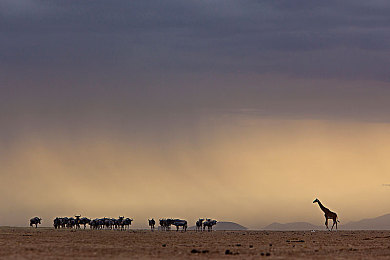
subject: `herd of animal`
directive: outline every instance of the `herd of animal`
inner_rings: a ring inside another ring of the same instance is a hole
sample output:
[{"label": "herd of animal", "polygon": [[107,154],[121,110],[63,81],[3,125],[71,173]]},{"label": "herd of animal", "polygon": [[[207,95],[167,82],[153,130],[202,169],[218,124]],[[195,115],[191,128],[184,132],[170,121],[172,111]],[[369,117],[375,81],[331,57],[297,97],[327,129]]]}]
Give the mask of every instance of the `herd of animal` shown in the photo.
[{"label": "herd of animal", "polygon": [[[54,219],[53,223],[54,229],[65,228],[80,228],[82,224],[85,230],[87,223],[91,229],[116,229],[125,230],[130,228],[131,222],[134,220],[132,219],[121,216],[117,219],[113,218],[97,218],[92,220],[85,217],[81,218],[80,219],[81,215],[76,215],[75,218],[71,217],[58,217]],[[177,232],[181,226],[183,231],[187,231],[187,221],[185,220],[168,218],[169,219],[160,219],[159,222],[161,229],[166,231],[170,230],[171,225],[176,226]],[[335,226],[337,231],[337,223],[340,222],[336,213],[331,211],[327,208],[316,198],[312,203],[318,203],[320,209],[324,212],[325,220],[325,227],[329,230],[328,223],[328,219],[333,219],[333,224],[330,230],[331,232]],[[212,227],[218,222],[216,220],[208,219],[204,219],[200,218],[196,223],[196,231],[204,231],[207,226],[208,231],[212,231]],[[35,226],[36,227],[40,224],[42,219],[38,217],[33,217],[35,218],[30,219],[30,226]],[[152,231],[155,229],[155,225],[156,223],[154,219],[149,219],[148,223]]]},{"label": "herd of animal", "polygon": [[91,229],[120,229],[122,230],[129,229],[133,219],[125,218],[121,215],[118,219],[112,218],[105,218],[107,217],[101,218],[91,219],[84,217],[82,219],[80,215],[76,215],[75,218],[71,217],[56,217],[53,221],[53,225],[55,229],[64,228],[74,228],[79,229],[82,225],[85,230],[87,223]]},{"label": "herd of animal", "polygon": [[[53,225],[55,229],[66,228],[73,229],[71,228],[79,229],[83,226],[84,230],[88,224],[91,229],[110,229],[123,230],[130,229],[133,219],[120,216],[116,219],[117,218],[102,218],[90,219],[86,217],[81,217],[81,215],[77,215],[74,217],[56,217],[53,221]],[[159,222],[161,230],[166,231],[170,230],[171,226],[175,226],[177,232],[181,226],[183,231],[187,231],[188,224],[186,220],[169,218],[167,219],[160,219]],[[212,227],[218,222],[216,220],[200,218],[196,223],[196,231],[203,231],[207,229],[208,231],[212,231]],[[42,219],[38,217],[33,217],[35,218],[30,219],[30,225],[32,228],[35,224],[36,229],[39,223],[40,225]],[[148,220],[148,224],[151,230],[154,231],[156,222],[153,218]]]}]

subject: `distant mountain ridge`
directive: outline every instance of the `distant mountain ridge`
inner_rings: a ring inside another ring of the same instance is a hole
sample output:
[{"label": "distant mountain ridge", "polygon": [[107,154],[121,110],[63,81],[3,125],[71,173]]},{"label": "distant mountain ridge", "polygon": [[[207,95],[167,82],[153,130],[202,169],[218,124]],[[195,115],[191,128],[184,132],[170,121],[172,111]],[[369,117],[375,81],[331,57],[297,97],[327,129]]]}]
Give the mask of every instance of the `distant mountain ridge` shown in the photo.
[{"label": "distant mountain ridge", "polygon": [[[378,217],[372,218],[363,219],[359,221],[350,222],[343,224],[338,223],[338,229],[341,230],[390,230],[390,214],[386,214]],[[296,222],[286,223],[282,224],[282,223],[275,222],[271,224],[261,229],[261,230],[278,231],[295,231],[318,230],[325,230],[325,225],[321,226],[314,225],[310,223],[306,222]],[[334,221],[329,220],[329,227],[331,227]]]},{"label": "distant mountain ridge", "polygon": [[217,222],[217,224],[215,226],[215,230],[247,230],[248,228],[236,223],[232,222]]},{"label": "distant mountain ridge", "polygon": [[359,220],[361,221],[350,222],[344,225],[341,225],[340,228],[342,230],[390,230],[390,213],[385,215],[374,218],[370,218]]}]

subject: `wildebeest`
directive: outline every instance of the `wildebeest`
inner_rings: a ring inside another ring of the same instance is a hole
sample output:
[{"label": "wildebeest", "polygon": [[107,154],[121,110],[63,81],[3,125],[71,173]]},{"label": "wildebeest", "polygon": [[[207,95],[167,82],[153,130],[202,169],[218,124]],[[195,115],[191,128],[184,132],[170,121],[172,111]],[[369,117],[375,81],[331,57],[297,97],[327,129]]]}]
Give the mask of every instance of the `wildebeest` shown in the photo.
[{"label": "wildebeest", "polygon": [[166,231],[170,230],[170,226],[173,222],[173,220],[171,219],[160,219],[159,221],[161,228],[161,229]]},{"label": "wildebeest", "polygon": [[96,218],[94,219],[89,221],[90,228],[93,229],[103,229],[105,227],[107,228],[111,228],[111,219],[105,218]]},{"label": "wildebeest", "polygon": [[104,218],[104,224],[107,229],[112,229],[113,221],[112,219],[108,218]]},{"label": "wildebeest", "polygon": [[196,222],[196,231],[202,231],[202,226],[204,219],[201,219],[201,218],[197,221]]},{"label": "wildebeest", "polygon": [[53,221],[53,225],[55,229],[60,228],[61,224],[61,222],[60,218],[56,217]]},{"label": "wildebeest", "polygon": [[89,224],[91,229],[102,229],[104,224],[104,223],[103,219],[99,219],[97,218],[92,220],[91,220]]},{"label": "wildebeest", "polygon": [[134,220],[130,218],[125,218],[122,222],[121,226],[124,227],[125,230],[127,226],[127,229],[130,229],[131,222]]},{"label": "wildebeest", "polygon": [[89,218],[85,217],[81,218],[79,221],[79,225],[84,225],[84,229],[85,229],[87,224],[90,224],[91,220]]},{"label": "wildebeest", "polygon": [[148,218],[148,223],[151,229],[151,231],[153,231],[155,227],[155,221],[153,218],[149,220]]},{"label": "wildebeest", "polygon": [[173,221],[172,222],[171,224],[175,226],[176,226],[178,232],[180,225],[183,229],[183,231],[186,231],[187,227],[187,222],[186,220],[174,219],[169,221]]},{"label": "wildebeest", "polygon": [[66,227],[68,222],[68,218],[66,216],[65,218],[61,217],[56,217],[53,221],[53,225],[55,229],[64,228]]},{"label": "wildebeest", "polygon": [[35,218],[31,218],[30,221],[30,226],[33,227],[31,226],[35,225],[37,229],[37,225],[42,223],[41,222],[42,219],[38,217],[33,217]]},{"label": "wildebeest", "polygon": [[80,229],[80,219],[81,215],[75,215],[75,223],[76,229]]},{"label": "wildebeest", "polygon": [[76,223],[76,220],[72,217],[70,218],[66,218],[67,220],[66,227],[71,228],[75,227]]},{"label": "wildebeest", "polygon": [[204,231],[206,227],[208,227],[208,231],[212,231],[212,228],[215,224],[216,226],[217,221],[215,220],[207,219],[207,220],[203,222],[203,229]]},{"label": "wildebeest", "polygon": [[62,218],[60,218],[61,222],[61,227],[63,228],[67,227],[68,222],[68,218],[66,217]]},{"label": "wildebeest", "polygon": [[119,228],[120,227],[122,231],[124,228],[124,216],[119,216],[118,219],[112,219],[114,220],[114,224],[115,228]]}]

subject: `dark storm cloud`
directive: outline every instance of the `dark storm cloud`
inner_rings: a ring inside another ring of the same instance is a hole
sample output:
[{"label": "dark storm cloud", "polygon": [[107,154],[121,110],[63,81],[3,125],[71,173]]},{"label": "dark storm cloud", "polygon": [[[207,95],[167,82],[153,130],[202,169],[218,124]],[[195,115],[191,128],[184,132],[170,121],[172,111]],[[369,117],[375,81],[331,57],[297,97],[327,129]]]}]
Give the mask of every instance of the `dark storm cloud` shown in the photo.
[{"label": "dark storm cloud", "polygon": [[[118,58],[110,50],[110,46],[118,52],[125,51],[138,54],[140,60],[149,54],[141,52],[145,49],[165,62],[177,59],[193,64],[192,56],[178,57],[185,54],[205,55],[210,59],[228,57],[239,59],[239,65],[254,69],[259,61],[242,61],[242,57],[267,55],[271,52],[305,51],[338,48],[356,48],[366,50],[388,50],[390,41],[388,31],[390,27],[390,4],[382,1],[373,1],[368,4],[363,1],[329,1],[322,3],[306,1],[131,1],[57,1],[24,1],[17,6],[6,0],[1,9],[2,53],[6,56],[20,59],[29,58],[28,53],[35,53],[33,57],[57,55],[61,52],[68,57],[85,55],[96,56],[100,52],[101,58]],[[205,65],[209,60],[205,60],[201,65]],[[22,10],[24,2],[27,7]]]},{"label": "dark storm cloud", "polygon": [[[71,118],[84,114],[88,119],[98,109],[104,114],[125,115],[129,110],[141,112],[184,111],[188,113],[201,107],[225,110],[248,107],[268,110],[277,114],[286,110],[292,113],[311,113],[332,114],[345,107],[345,102],[340,99],[339,89],[311,80],[313,86],[297,87],[300,83],[290,83],[288,77],[308,79],[335,79],[340,84],[345,80],[389,81],[390,53],[390,4],[386,1],[328,1],[324,2],[304,1],[234,1],[230,0],[208,1],[71,1],[4,0],[0,4],[0,83],[4,91],[2,97],[4,103],[13,103],[13,108],[6,107],[8,111],[32,111],[40,115],[44,111],[55,114],[61,111]],[[388,95],[386,88],[371,85],[361,91],[362,83],[351,92],[344,90],[341,96],[349,100],[351,111],[361,111],[362,97],[370,96],[372,100]],[[288,76],[283,83],[262,82],[258,75],[269,74],[277,78],[281,75]],[[370,111],[381,113],[388,105],[371,101],[367,105]],[[329,108],[325,106],[330,103],[334,106]],[[277,85],[290,85],[284,88]]]}]

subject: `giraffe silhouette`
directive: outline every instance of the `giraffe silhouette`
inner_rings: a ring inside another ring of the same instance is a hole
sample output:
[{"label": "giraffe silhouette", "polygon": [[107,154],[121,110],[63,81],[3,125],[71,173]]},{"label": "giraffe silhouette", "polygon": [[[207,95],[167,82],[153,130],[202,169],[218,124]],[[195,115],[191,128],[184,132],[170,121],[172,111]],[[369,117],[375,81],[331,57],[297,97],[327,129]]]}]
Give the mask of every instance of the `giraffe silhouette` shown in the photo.
[{"label": "giraffe silhouette", "polygon": [[325,220],[326,218],[325,224],[327,229],[329,230],[328,223],[328,219],[332,219],[333,220],[333,224],[331,230],[332,231],[334,226],[336,225],[336,231],[337,229],[337,222],[340,222],[336,213],[329,210],[329,209],[322,205],[322,204],[317,198],[312,202],[314,203],[318,203],[318,204],[320,208],[325,214]]}]

